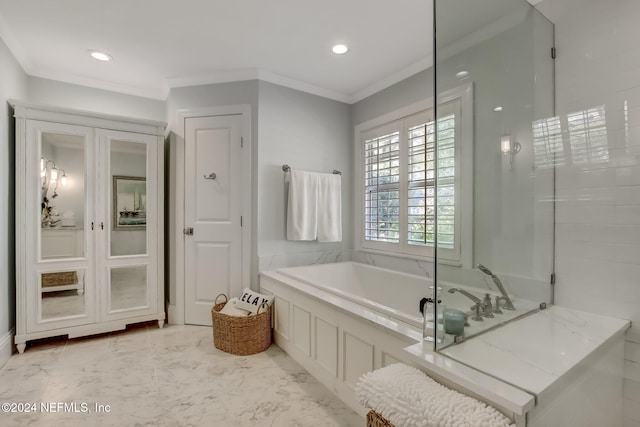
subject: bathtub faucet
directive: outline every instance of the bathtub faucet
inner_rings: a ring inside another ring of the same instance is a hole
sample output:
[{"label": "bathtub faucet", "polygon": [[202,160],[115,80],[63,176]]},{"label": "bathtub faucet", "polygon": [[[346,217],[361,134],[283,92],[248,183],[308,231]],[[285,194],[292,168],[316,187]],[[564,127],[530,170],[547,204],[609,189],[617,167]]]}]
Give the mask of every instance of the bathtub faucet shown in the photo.
[{"label": "bathtub faucet", "polygon": [[516,310],[500,279],[494,274],[488,268],[481,264],[477,264],[476,268],[485,274],[491,277],[494,283],[499,290],[502,295],[496,299],[496,309],[500,308],[499,302],[504,300],[504,304],[503,308],[509,310]]},{"label": "bathtub faucet", "polygon": [[484,305],[482,300],[474,295],[462,289],[458,288],[452,288],[447,291],[450,293],[460,293],[465,296],[472,300],[476,304],[470,308],[476,312],[471,318],[472,320],[477,321],[481,321],[485,320],[481,316],[481,310],[484,311]]}]

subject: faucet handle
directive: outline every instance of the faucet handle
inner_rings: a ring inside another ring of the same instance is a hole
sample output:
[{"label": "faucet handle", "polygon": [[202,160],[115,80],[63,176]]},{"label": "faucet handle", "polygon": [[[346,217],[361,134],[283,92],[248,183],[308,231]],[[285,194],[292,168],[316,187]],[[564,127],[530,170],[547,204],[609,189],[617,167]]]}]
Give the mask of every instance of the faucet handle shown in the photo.
[{"label": "faucet handle", "polygon": [[499,314],[503,314],[503,312],[500,307],[500,302],[505,299],[504,298],[499,296],[496,296],[495,299],[495,306],[494,313]]},{"label": "faucet handle", "polygon": [[485,293],[484,299],[482,303],[482,315],[485,317],[490,318],[494,318],[491,296],[489,293]]},{"label": "faucet handle", "polygon": [[475,313],[471,318],[472,320],[477,321],[482,321],[484,320],[481,315],[480,313],[482,306],[482,304],[480,303],[476,303],[475,305],[470,308],[475,311]]}]

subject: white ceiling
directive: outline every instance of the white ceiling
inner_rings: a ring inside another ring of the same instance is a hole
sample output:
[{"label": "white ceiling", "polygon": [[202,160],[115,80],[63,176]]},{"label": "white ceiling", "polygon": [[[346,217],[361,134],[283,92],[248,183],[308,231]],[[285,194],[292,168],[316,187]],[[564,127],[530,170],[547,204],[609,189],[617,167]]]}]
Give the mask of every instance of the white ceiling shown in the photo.
[{"label": "white ceiling", "polygon": [[[349,103],[355,102],[433,65],[433,0],[108,0],[0,0],[0,35],[29,75],[163,100],[173,87],[254,79],[260,79]],[[462,10],[454,23],[439,25],[439,41],[477,38],[476,30],[521,7],[522,0],[446,0],[453,10]],[[86,52],[92,49],[105,51],[113,55],[114,61],[103,63],[92,59]],[[346,55],[338,56],[329,51],[334,43],[347,43],[351,49]],[[531,4],[541,3],[550,9],[568,0],[528,0]]]},{"label": "white ceiling", "polygon": [[[159,99],[165,99],[171,87],[259,78],[347,102],[354,102],[432,65],[432,0],[181,0],[55,0],[0,0],[0,35],[29,75]],[[86,53],[89,49],[105,50],[115,59],[107,64],[96,61]],[[338,41],[348,44],[351,49],[345,56],[335,56],[329,48]]]}]

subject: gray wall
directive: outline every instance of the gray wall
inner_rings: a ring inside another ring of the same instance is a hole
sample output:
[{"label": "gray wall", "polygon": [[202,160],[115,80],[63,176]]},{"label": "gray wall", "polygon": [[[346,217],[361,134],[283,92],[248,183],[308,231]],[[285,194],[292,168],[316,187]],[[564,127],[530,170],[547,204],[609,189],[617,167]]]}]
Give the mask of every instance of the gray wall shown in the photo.
[{"label": "gray wall", "polygon": [[13,123],[12,112],[7,103],[7,99],[25,99],[27,95],[27,76],[2,40],[0,39],[0,172],[0,294],[0,367],[4,364],[13,344],[13,338],[10,333],[15,325],[15,287],[14,212],[14,176],[15,172],[14,157],[14,142],[15,128]]},{"label": "gray wall", "polygon": [[433,68],[431,67],[393,85],[362,100],[352,105],[352,123],[354,126],[358,124],[397,110],[401,108],[433,97]]},{"label": "gray wall", "polygon": [[[261,270],[275,267],[328,260],[340,256],[347,249],[352,248],[352,172],[353,156],[349,105],[317,96],[265,82],[260,82],[259,89],[258,200],[258,253]],[[294,242],[286,240],[286,197],[282,164],[287,164],[293,169],[323,172],[330,172],[335,169],[342,171],[342,242],[330,243],[308,242]]]},{"label": "gray wall", "polygon": [[162,121],[166,121],[165,101],[140,97],[99,89],[30,76],[28,80],[28,90],[27,99],[30,103],[83,110],[127,117]]},{"label": "gray wall", "polygon": [[[328,261],[333,256],[338,257],[351,247],[352,224],[351,195],[351,168],[352,162],[349,105],[269,83],[252,80],[172,89],[167,100],[167,114],[170,130],[177,129],[177,114],[184,109],[194,109],[225,105],[250,104],[252,111],[252,219],[252,286],[256,288],[258,281],[257,273],[260,269],[311,262],[323,257]],[[285,205],[283,163],[288,163],[294,168],[320,171],[343,170],[343,243],[287,242],[285,234]],[[168,291],[170,301],[175,301],[175,283],[172,268],[175,257],[173,235],[169,233],[169,256],[168,260],[170,283]],[[175,196],[175,172],[172,165],[168,171],[168,189],[170,199]],[[171,132],[168,139],[168,153],[181,143],[181,136]],[[175,219],[168,211],[168,222],[172,228],[176,227]]]},{"label": "gray wall", "polygon": [[[176,296],[175,258],[175,237],[173,231],[177,225],[173,214],[173,210],[169,208],[175,198],[176,189],[175,184],[175,162],[169,158],[175,155],[176,146],[183,144],[182,136],[175,133],[177,126],[177,116],[181,110],[186,110],[228,105],[251,105],[251,124],[252,170],[257,171],[258,156],[258,80],[253,80],[245,81],[176,88],[171,89],[166,104],[166,114],[169,133],[165,150],[168,159],[165,177],[166,187],[165,191],[169,201],[167,205],[166,218],[168,242],[166,264],[167,287],[166,292],[171,304],[175,304]],[[254,172],[252,178],[252,242],[251,255],[252,287],[257,286],[257,244],[258,216],[256,200],[257,196],[257,173]]]}]

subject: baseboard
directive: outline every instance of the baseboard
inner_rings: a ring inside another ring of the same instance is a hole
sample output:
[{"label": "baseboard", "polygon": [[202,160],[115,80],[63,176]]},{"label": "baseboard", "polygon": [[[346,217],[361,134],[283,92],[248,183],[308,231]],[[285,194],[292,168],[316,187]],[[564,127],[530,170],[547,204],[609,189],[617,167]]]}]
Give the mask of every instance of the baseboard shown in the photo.
[{"label": "baseboard", "polygon": [[11,356],[13,352],[13,338],[15,334],[15,328],[12,328],[10,331],[0,337],[0,367],[1,369],[8,360]]}]

